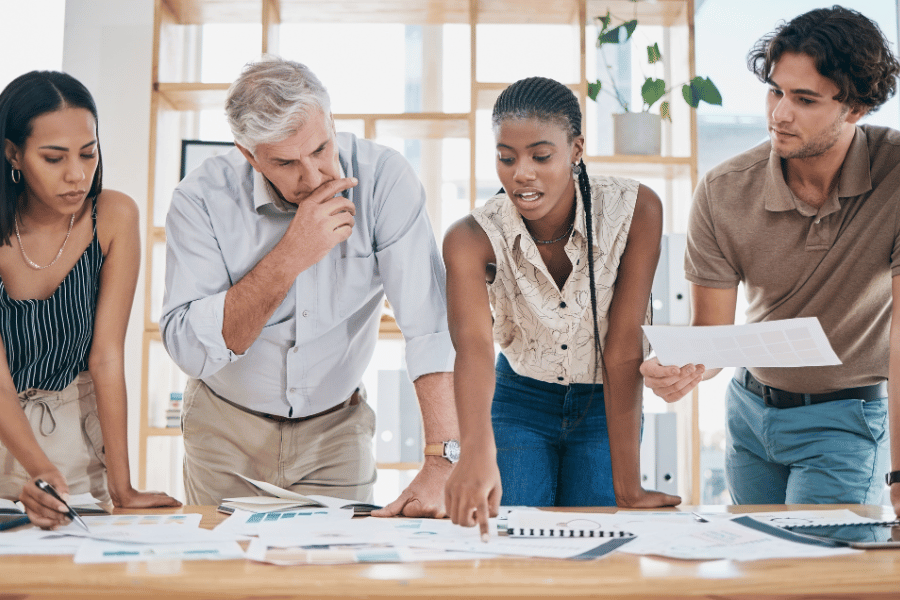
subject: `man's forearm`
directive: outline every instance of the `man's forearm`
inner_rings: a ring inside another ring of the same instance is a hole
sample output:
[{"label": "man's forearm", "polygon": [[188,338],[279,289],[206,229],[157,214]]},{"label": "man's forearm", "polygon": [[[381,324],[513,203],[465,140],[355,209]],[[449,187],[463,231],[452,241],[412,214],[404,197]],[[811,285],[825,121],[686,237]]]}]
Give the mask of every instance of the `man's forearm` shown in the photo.
[{"label": "man's forearm", "polygon": [[433,443],[455,439],[459,439],[459,426],[454,402],[453,383],[453,372],[438,372],[424,375],[415,380],[414,384],[421,408],[425,438],[426,443]]},{"label": "man's forearm", "polygon": [[238,282],[227,291],[225,298],[222,331],[223,338],[227,347],[236,354],[243,354],[254,342],[271,316],[284,300],[298,274],[312,265],[305,263],[298,265],[296,256],[292,259],[286,255],[284,246],[280,243]]}]

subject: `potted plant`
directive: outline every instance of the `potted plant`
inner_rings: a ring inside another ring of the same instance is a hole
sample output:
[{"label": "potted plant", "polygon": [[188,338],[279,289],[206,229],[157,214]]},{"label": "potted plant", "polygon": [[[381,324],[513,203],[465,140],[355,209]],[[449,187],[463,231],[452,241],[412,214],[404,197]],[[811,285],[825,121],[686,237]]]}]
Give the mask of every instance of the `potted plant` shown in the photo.
[{"label": "potted plant", "polygon": [[[605,91],[617,100],[624,112],[613,115],[614,125],[614,150],[616,154],[660,154],[660,127],[662,118],[671,122],[670,103],[666,101],[661,102],[659,114],[649,113],[650,109],[677,86],[667,88],[665,80],[645,76],[641,90],[642,106],[640,111],[633,111],[628,98],[624,97],[612,77],[609,81],[611,90],[603,86],[600,79],[588,84],[588,95],[594,102],[601,91]],[[607,44],[622,44],[630,40],[638,24],[636,17],[612,27],[612,17],[608,11],[605,16],[594,18],[599,29],[596,45],[600,48]],[[682,96],[690,108],[696,108],[701,101],[720,106],[723,101],[720,92],[709,78],[697,76],[681,86]],[[648,64],[655,64],[663,60],[658,43],[647,46]],[[606,64],[607,72],[611,68]],[[605,63],[605,55],[601,54]]]}]

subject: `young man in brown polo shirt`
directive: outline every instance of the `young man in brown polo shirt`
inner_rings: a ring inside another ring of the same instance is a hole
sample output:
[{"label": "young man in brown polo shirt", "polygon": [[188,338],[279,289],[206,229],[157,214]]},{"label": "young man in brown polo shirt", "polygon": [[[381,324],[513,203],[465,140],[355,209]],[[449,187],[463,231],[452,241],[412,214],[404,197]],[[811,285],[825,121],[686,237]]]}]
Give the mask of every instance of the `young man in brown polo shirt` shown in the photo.
[{"label": "young man in brown polo shirt", "polygon": [[[729,489],[737,504],[880,503],[887,471],[900,476],[900,312],[900,270],[900,131],[856,123],[893,95],[900,66],[878,26],[856,11],[837,7],[804,13],[760,40],[750,52],[747,65],[769,88],[766,108],[770,140],[710,170],[696,189],[689,225],[685,270],[692,287],[693,326],[734,324],[738,284],[744,282],[749,303],[747,322],[817,316],[843,364],[824,367],[738,369],[728,388],[726,470]],[[666,401],[674,402],[719,371],[697,365],[663,366],[654,358],[641,365],[646,385]],[[900,516],[900,486],[891,485],[891,502]],[[894,440],[889,461],[888,428]]]}]

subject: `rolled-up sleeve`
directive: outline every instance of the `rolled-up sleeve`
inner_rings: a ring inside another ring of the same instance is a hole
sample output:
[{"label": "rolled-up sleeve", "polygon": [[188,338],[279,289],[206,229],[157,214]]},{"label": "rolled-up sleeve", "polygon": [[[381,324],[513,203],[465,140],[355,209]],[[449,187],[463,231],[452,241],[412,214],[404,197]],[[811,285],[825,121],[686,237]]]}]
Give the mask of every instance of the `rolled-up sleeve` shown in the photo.
[{"label": "rolled-up sleeve", "polygon": [[214,230],[211,218],[202,199],[188,190],[178,188],[175,192],[166,222],[167,245],[166,250],[165,291],[160,324],[163,345],[173,360],[184,372],[193,377],[203,378],[212,374],[241,357],[227,348],[222,333],[225,296],[232,284]]},{"label": "rolled-up sleeve", "polygon": [[379,207],[376,223],[376,254],[386,296],[394,311],[395,317],[406,342],[407,371],[411,380],[430,373],[452,371],[455,356],[447,325],[445,269],[427,213],[424,189],[407,162],[398,155],[390,155],[382,166],[375,194],[375,206]]}]

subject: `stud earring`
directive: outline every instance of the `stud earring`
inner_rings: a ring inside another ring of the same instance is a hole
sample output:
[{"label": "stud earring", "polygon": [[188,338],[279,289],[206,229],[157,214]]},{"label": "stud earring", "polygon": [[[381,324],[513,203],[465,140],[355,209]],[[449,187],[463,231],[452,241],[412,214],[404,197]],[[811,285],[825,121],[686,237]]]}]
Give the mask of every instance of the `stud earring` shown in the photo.
[{"label": "stud earring", "polygon": [[571,167],[572,169],[573,176],[576,177],[580,176],[581,172],[581,167],[577,164],[573,162]]}]

